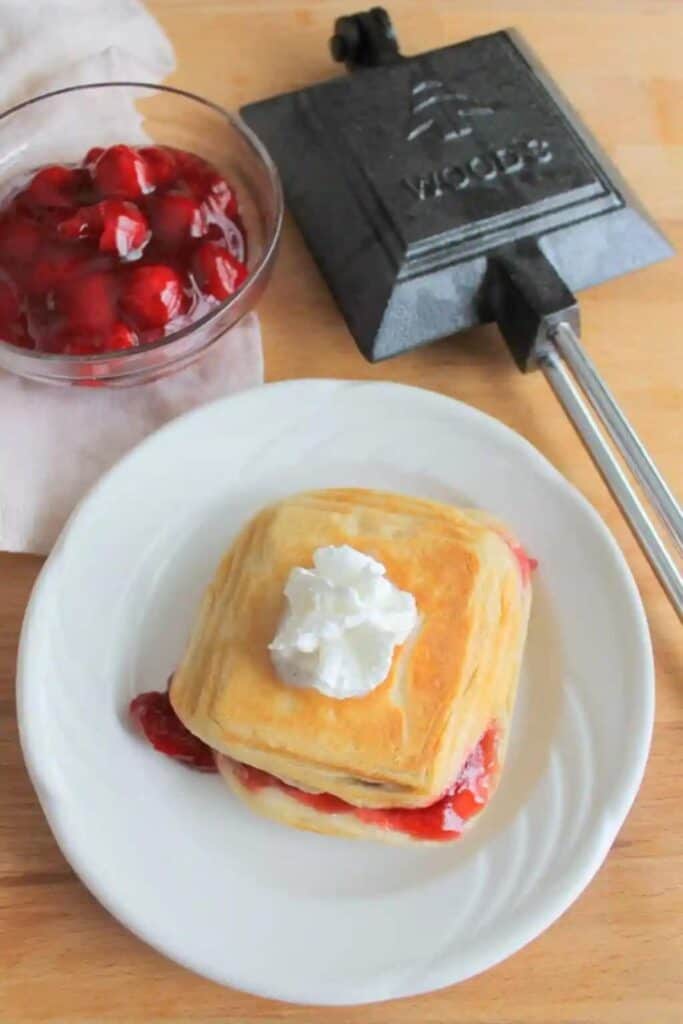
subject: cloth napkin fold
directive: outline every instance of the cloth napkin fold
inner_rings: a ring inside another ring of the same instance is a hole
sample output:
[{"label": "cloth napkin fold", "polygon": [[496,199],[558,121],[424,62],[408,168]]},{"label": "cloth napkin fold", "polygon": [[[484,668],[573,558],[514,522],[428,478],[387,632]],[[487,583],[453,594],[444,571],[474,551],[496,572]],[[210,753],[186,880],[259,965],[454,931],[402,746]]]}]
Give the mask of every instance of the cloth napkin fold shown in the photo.
[{"label": "cloth napkin fold", "polygon": [[[210,348],[195,364],[161,381],[122,389],[84,389],[37,384],[0,371],[0,549],[47,554],[71,510],[98,477],[137,442],[168,420],[204,402],[262,382],[263,368],[260,331],[257,316],[251,313]],[[138,0],[0,0],[0,107],[4,109],[42,92],[71,85],[110,80],[161,81],[175,66],[173,48],[159,25]],[[134,105],[125,106],[119,101],[108,111],[98,104],[93,128],[102,142],[145,140]],[[39,107],[33,109],[32,136],[41,140],[39,162],[71,158],[64,146],[68,125],[55,118],[46,124]],[[6,131],[0,138],[0,179],[4,160],[17,141]]]}]

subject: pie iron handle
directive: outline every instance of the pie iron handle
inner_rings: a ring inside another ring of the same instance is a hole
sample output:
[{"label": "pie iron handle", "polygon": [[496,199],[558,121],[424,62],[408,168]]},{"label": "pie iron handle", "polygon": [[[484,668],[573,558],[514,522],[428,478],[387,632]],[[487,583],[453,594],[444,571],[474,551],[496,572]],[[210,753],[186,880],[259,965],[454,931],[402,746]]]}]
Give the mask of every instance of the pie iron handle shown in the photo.
[{"label": "pie iron handle", "polygon": [[616,458],[600,427],[606,432],[673,539],[675,552],[683,550],[683,514],[677,501],[636,433],[580,343],[579,309],[576,299],[535,242],[526,240],[500,248],[490,260],[485,292],[488,317],[497,321],[519,367],[524,371],[538,368],[542,371],[607,484],[680,618],[683,618],[683,577],[672,555],[666,547],[641,499]]}]

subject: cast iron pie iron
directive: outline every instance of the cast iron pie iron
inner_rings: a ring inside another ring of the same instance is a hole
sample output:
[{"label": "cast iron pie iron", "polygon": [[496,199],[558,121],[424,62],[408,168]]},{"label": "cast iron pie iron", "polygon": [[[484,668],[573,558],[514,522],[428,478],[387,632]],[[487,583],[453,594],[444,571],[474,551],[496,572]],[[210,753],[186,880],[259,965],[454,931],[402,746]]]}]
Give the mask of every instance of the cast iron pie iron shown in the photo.
[{"label": "cast iron pie iron", "polygon": [[606,480],[679,614],[683,616],[683,577],[655,529],[641,501],[598,428],[596,413],[679,547],[683,547],[683,516],[675,499],[579,342],[579,311],[575,291],[670,256],[673,251],[516,32],[500,31],[408,58],[401,56],[389,17],[382,8],[337,19],[330,45],[333,58],[345,62],[350,74],[244,107],[242,116],[268,146],[281,172],[287,200],[363,354],[374,362],[484,322],[497,321],[520,370],[541,368]]}]

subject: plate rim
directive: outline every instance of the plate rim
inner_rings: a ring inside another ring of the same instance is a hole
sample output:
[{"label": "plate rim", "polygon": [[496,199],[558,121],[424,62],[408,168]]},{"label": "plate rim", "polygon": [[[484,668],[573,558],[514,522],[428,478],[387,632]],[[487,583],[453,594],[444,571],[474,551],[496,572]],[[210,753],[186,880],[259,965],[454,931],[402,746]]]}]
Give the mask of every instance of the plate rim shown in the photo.
[{"label": "plate rim", "polygon": [[[578,898],[600,869],[638,794],[648,760],[654,726],[655,680],[653,649],[644,605],[626,557],[603,519],[586,497],[530,441],[495,417],[474,406],[434,390],[389,380],[325,378],[295,378],[262,384],[217,399],[182,414],[158,428],[118,459],[88,490],[70,514],[35,581],[25,611],[19,638],[15,687],[20,745],[28,774],[47,822],[61,851],[85,887],[112,916],[138,938],[175,963],[213,981],[256,996],[302,1005],[351,1006],[417,996],[454,985],[477,975],[506,960],[547,930]],[[67,538],[77,526],[81,514],[112,478],[138,457],[140,452],[160,443],[159,439],[185,430],[188,422],[210,415],[214,407],[252,402],[255,396],[298,388],[337,389],[350,385],[364,389],[390,389],[420,399],[425,396],[445,409],[456,407],[458,414],[493,431],[527,457],[589,521],[611,556],[638,631],[637,644],[642,662],[641,696],[645,715],[617,796],[610,804],[610,825],[591,849],[593,854],[564,876],[571,884],[564,885],[554,899],[548,898],[535,913],[529,912],[517,928],[515,938],[471,970],[453,980],[436,967],[411,979],[410,990],[385,992],[350,998],[337,991],[292,994],[266,983],[261,989],[247,986],[229,970],[216,973],[193,962],[192,956],[183,956],[136,921],[99,883],[96,871],[70,842],[68,831],[60,816],[58,803],[40,769],[39,741],[29,723],[30,687],[30,633],[42,627],[34,625],[53,574],[57,570]]]}]

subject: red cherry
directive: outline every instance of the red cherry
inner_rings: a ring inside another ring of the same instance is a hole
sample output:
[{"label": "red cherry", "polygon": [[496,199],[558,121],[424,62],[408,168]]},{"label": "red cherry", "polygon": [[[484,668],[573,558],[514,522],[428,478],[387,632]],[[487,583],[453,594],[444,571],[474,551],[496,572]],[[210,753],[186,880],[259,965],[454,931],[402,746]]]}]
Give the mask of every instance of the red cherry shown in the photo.
[{"label": "red cherry", "polygon": [[178,176],[184,179],[187,176],[199,176],[206,173],[212,169],[210,164],[197,154],[188,152],[188,151],[169,147],[175,160],[178,171]]},{"label": "red cherry", "polygon": [[37,346],[40,350],[55,354],[78,355],[88,355],[97,353],[100,349],[100,335],[96,332],[81,330],[69,324],[58,326],[53,323],[49,328],[40,335]]},{"label": "red cherry", "polygon": [[174,151],[166,147],[149,146],[140,148],[138,152],[145,162],[149,178],[156,188],[165,187],[175,180],[177,173],[177,165]]},{"label": "red cherry", "polygon": [[26,291],[33,296],[43,296],[64,280],[82,268],[84,263],[84,255],[78,251],[55,245],[48,245],[39,251],[35,263],[32,267],[26,281]]},{"label": "red cherry", "polygon": [[116,282],[112,275],[102,272],[96,272],[63,281],[56,291],[55,298],[56,309],[67,319],[70,328],[85,332],[94,332],[109,331],[115,320]]},{"label": "red cherry", "polygon": [[83,166],[91,170],[104,152],[104,148],[95,146],[91,148],[87,153],[83,161]]},{"label": "red cherry", "polygon": [[107,203],[123,203],[118,200],[105,200],[96,204],[78,207],[73,214],[62,219],[56,227],[56,232],[59,237],[70,241],[88,238],[98,238],[103,229],[103,221],[102,208]]},{"label": "red cherry", "polygon": [[483,809],[484,803],[478,800],[473,792],[468,789],[461,789],[449,798],[448,803],[455,812],[464,822]]},{"label": "red cherry", "polygon": [[205,743],[189,732],[176,715],[166,692],[151,692],[142,694],[132,700],[129,710],[131,717],[155,749],[200,771],[215,772],[216,768],[212,751]]},{"label": "red cherry", "polygon": [[238,213],[238,207],[235,193],[222,176],[212,172],[205,178],[206,189],[205,198],[210,210],[217,213],[223,213],[230,217],[235,217]]},{"label": "red cherry", "polygon": [[246,278],[247,274],[245,265],[239,261],[223,246],[211,241],[205,241],[200,244],[193,254],[191,264],[193,275],[199,287],[205,294],[209,294],[219,300],[223,300],[235,293]]},{"label": "red cherry", "polygon": [[79,207],[74,214],[63,219],[57,226],[56,230],[59,237],[70,240],[74,240],[96,236],[101,229],[102,218],[98,207],[103,204],[92,206]]},{"label": "red cherry", "polygon": [[15,282],[0,270],[0,323],[8,323],[17,319],[20,313],[20,300]]},{"label": "red cherry", "polygon": [[151,328],[143,330],[139,334],[139,343],[142,345],[148,345],[161,340],[164,336],[164,329],[159,327],[155,328]]},{"label": "red cherry", "polygon": [[126,145],[115,145],[105,150],[99,157],[93,166],[92,173],[96,185],[101,195],[122,198],[136,198],[153,190],[153,185],[149,178],[145,162],[135,150]]},{"label": "red cherry", "polygon": [[222,242],[231,254],[238,262],[246,264],[246,239],[242,229],[238,225],[235,221],[224,215],[220,215],[218,219],[218,225],[222,235]]},{"label": "red cherry", "polygon": [[31,336],[26,324],[16,324],[12,326],[8,340],[17,347],[31,351],[36,349],[36,342]]},{"label": "red cherry", "polygon": [[18,333],[14,338],[10,337],[10,343],[15,345],[17,347],[32,351],[36,350],[36,343],[26,328]]},{"label": "red cherry", "polygon": [[179,178],[183,181],[190,194],[204,205],[208,213],[225,214],[231,217],[236,216],[238,212],[237,199],[234,191],[224,178],[206,161],[196,155],[176,151],[176,160],[180,170]]},{"label": "red cherry", "polygon": [[116,322],[104,341],[103,348],[107,351],[114,351],[130,349],[134,348],[138,346],[138,340],[137,336],[133,330],[125,324],[121,322]]},{"label": "red cherry", "polygon": [[0,221],[0,262],[9,266],[26,264],[32,261],[42,240],[41,231],[37,224],[25,217],[10,214],[3,217]]},{"label": "red cherry", "polygon": [[74,215],[61,222],[57,228],[58,235],[66,239],[99,238],[98,248],[103,252],[114,252],[123,258],[142,249],[149,239],[149,228],[144,216],[135,204],[120,200],[104,200],[96,204],[79,208]]},{"label": "red cherry", "polygon": [[190,239],[202,237],[207,227],[205,215],[198,202],[191,197],[176,193],[167,193],[150,197],[146,205],[153,237],[164,246],[170,249],[178,249]]},{"label": "red cherry", "polygon": [[77,191],[83,186],[83,177],[78,171],[59,165],[53,165],[44,168],[37,172],[20,198],[22,202],[30,206],[67,208],[73,205]]},{"label": "red cherry", "polygon": [[186,304],[180,276],[171,267],[163,265],[150,265],[135,268],[128,273],[121,297],[121,308],[137,327],[142,329],[164,326],[182,312]]},{"label": "red cherry", "polygon": [[0,323],[0,340],[25,349],[31,350],[37,346],[29,331],[26,318],[23,316],[13,322],[4,324]]},{"label": "red cherry", "polygon": [[81,335],[77,333],[70,332],[59,336],[56,346],[52,351],[67,355],[90,355],[97,354],[100,350],[99,345],[95,345],[93,338],[88,335]]},{"label": "red cherry", "polygon": [[209,224],[206,234],[206,239],[217,242],[226,247],[231,254],[238,262],[246,264],[246,238],[242,230],[237,224],[227,217],[220,217],[220,221]]},{"label": "red cherry", "polygon": [[143,214],[134,204],[126,202],[108,201],[107,207],[103,212],[103,230],[99,243],[99,249],[104,252],[116,252],[122,259],[132,254],[140,254],[150,237],[148,224]]},{"label": "red cherry", "polygon": [[67,327],[57,331],[53,331],[49,339],[48,347],[50,352],[71,355],[90,355],[135,348],[138,344],[136,334],[126,325],[118,321],[108,332],[99,333],[85,332]]},{"label": "red cherry", "polygon": [[173,151],[176,163],[178,181],[183,183],[188,191],[198,199],[202,199],[209,192],[209,177],[217,173],[208,161],[194,153],[177,149]]}]

